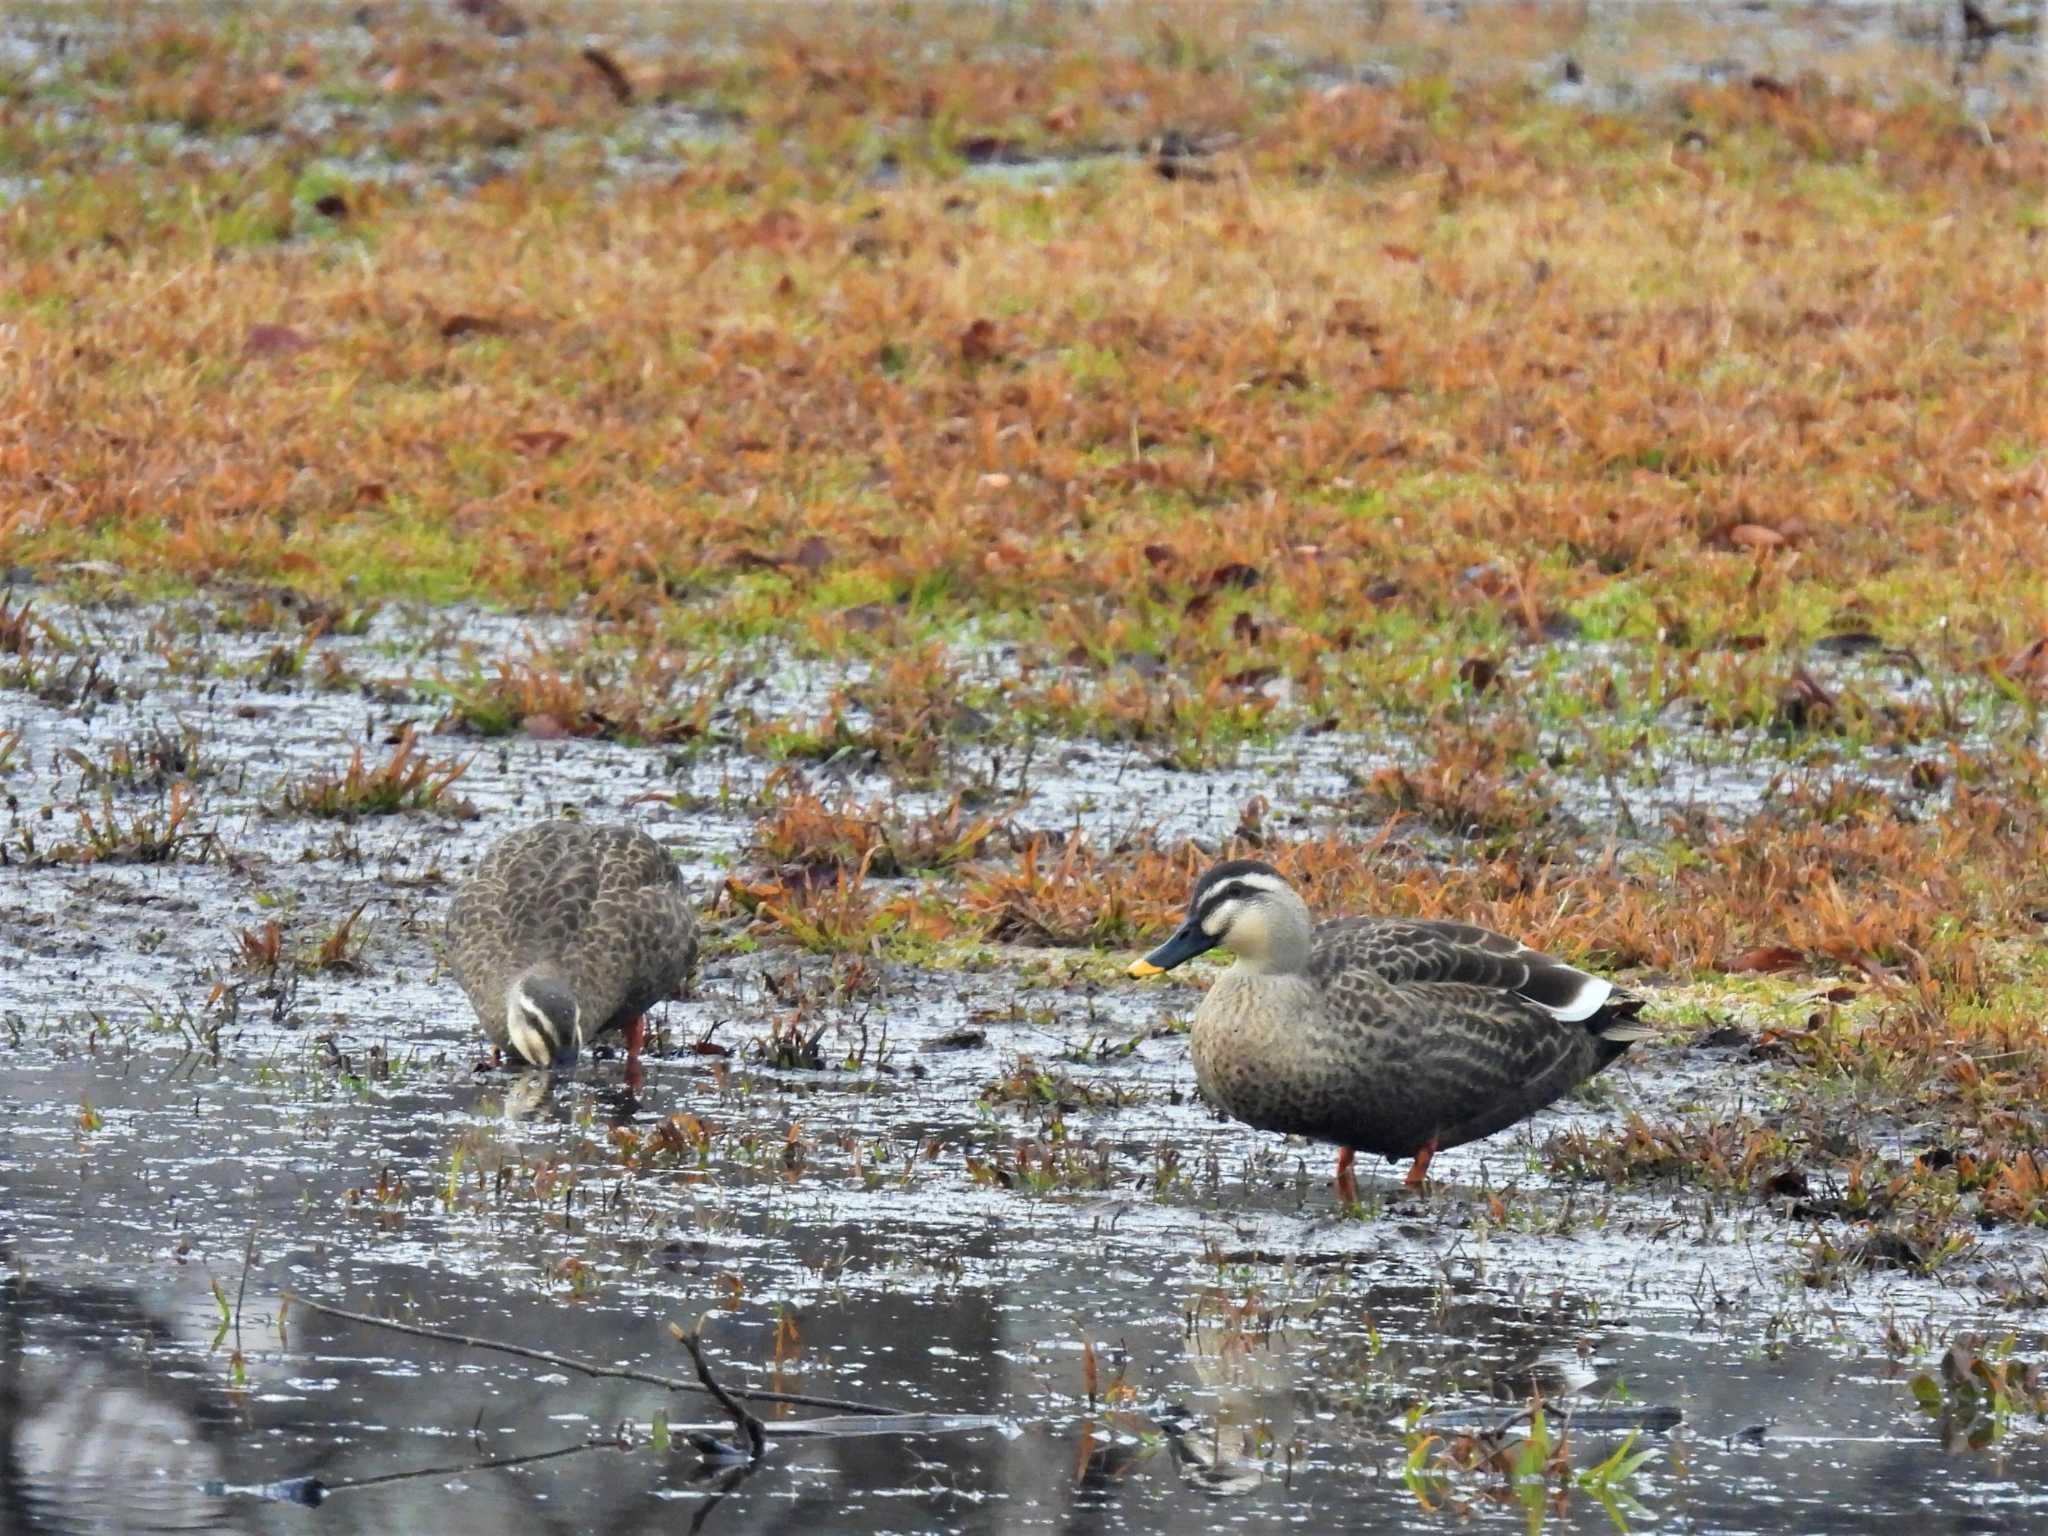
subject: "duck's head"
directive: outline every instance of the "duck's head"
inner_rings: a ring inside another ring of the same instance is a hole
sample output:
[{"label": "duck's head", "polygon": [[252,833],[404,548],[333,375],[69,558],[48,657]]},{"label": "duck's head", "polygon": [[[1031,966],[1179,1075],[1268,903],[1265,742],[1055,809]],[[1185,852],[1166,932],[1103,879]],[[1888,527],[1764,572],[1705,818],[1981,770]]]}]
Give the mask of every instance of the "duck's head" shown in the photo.
[{"label": "duck's head", "polygon": [[1257,860],[1229,860],[1211,867],[1197,883],[1183,924],[1162,944],[1127,969],[1130,976],[1143,977],[1165,972],[1214,947],[1227,948],[1252,970],[1294,970],[1307,963],[1313,924],[1306,904],[1277,870]]},{"label": "duck's head", "polygon": [[546,1068],[573,1066],[583,1045],[578,1006],[572,990],[559,972],[549,967],[534,967],[525,972],[507,989],[507,1043],[529,1065]]}]

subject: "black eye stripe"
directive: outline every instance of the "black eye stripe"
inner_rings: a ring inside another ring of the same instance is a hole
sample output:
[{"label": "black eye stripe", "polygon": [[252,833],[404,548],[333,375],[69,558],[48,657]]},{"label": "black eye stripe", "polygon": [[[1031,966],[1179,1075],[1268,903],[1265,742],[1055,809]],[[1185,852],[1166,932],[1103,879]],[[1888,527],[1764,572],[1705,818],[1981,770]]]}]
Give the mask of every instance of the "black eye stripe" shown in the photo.
[{"label": "black eye stripe", "polygon": [[1253,889],[1236,881],[1213,890],[1204,896],[1197,911],[1198,919],[1204,920],[1222,905],[1232,900],[1250,898]]}]

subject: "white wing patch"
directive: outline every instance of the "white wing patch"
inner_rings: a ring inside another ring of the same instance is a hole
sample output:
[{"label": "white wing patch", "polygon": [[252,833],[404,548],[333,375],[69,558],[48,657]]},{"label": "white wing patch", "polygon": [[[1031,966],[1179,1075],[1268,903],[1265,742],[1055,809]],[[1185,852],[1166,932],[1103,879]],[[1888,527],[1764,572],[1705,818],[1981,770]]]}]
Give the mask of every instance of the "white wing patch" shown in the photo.
[{"label": "white wing patch", "polygon": [[1537,1003],[1554,1017],[1564,1022],[1583,1022],[1592,1018],[1614,993],[1613,984],[1599,977],[1579,973],[1580,986],[1568,1000],[1556,1005]]}]

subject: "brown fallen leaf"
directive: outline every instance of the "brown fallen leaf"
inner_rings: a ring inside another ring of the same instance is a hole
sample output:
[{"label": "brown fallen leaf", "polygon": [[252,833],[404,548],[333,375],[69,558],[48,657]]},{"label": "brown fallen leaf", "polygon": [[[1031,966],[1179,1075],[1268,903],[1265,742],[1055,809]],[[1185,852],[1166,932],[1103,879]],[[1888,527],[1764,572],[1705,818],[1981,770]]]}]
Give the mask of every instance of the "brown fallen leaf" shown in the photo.
[{"label": "brown fallen leaf", "polygon": [[559,452],[573,440],[571,434],[557,429],[524,429],[511,434],[509,440],[513,446],[523,453],[538,456],[548,456]]},{"label": "brown fallen leaf", "polygon": [[1788,542],[1786,536],[1775,529],[1764,525],[1752,523],[1741,523],[1730,528],[1726,536],[1731,544],[1744,548],[1762,550],[1780,548]]},{"label": "brown fallen leaf", "polygon": [[2037,682],[2048,676],[2048,635],[2036,639],[2002,664],[1995,664],[2005,676],[2016,681]]},{"label": "brown fallen leaf", "polygon": [[803,219],[790,208],[776,207],[764,211],[750,227],[749,236],[754,244],[773,247],[791,247],[802,241],[806,232]]},{"label": "brown fallen leaf", "polygon": [[1240,562],[1231,562],[1218,567],[1211,571],[1205,581],[1206,587],[1212,591],[1227,587],[1248,589],[1257,584],[1261,576],[1259,568]]},{"label": "brown fallen leaf", "polygon": [[1949,765],[1938,759],[1928,758],[1913,762],[1908,773],[1908,781],[1914,789],[1931,792],[1939,789],[1947,782],[1950,772]]},{"label": "brown fallen leaf", "polygon": [[504,37],[518,36],[525,32],[526,24],[522,16],[503,0],[454,0],[454,7],[457,12],[482,22],[495,36]]},{"label": "brown fallen leaf", "polygon": [[1297,390],[1309,388],[1311,381],[1306,371],[1298,366],[1289,366],[1282,368],[1257,371],[1246,382],[1249,387],[1270,386],[1282,389]]},{"label": "brown fallen leaf", "polygon": [[1769,973],[1796,970],[1804,965],[1804,956],[1798,951],[1784,945],[1766,945],[1753,948],[1734,959],[1725,969],[1731,972]]},{"label": "brown fallen leaf", "polygon": [[1778,701],[1778,716],[1791,726],[1802,729],[1833,714],[1838,704],[1831,691],[1802,666],[1795,669]]},{"label": "brown fallen leaf", "polygon": [[620,105],[631,105],[634,99],[634,89],[630,79],[619,65],[602,49],[594,45],[588,45],[582,49],[582,57],[596,72]]},{"label": "brown fallen leaf", "polygon": [[962,360],[970,364],[984,364],[1002,356],[995,324],[986,318],[976,318],[959,337],[959,348]]},{"label": "brown fallen leaf", "polygon": [[1497,681],[1499,674],[1499,663],[1489,657],[1475,655],[1467,658],[1460,664],[1458,675],[1476,693],[1483,693]]},{"label": "brown fallen leaf", "polygon": [[511,327],[502,318],[466,313],[459,313],[442,319],[438,328],[443,339],[453,340],[472,335],[505,335]]},{"label": "brown fallen leaf", "polygon": [[251,326],[243,345],[244,354],[251,357],[266,358],[288,356],[310,349],[316,345],[315,341],[303,332],[284,324],[265,323]]}]

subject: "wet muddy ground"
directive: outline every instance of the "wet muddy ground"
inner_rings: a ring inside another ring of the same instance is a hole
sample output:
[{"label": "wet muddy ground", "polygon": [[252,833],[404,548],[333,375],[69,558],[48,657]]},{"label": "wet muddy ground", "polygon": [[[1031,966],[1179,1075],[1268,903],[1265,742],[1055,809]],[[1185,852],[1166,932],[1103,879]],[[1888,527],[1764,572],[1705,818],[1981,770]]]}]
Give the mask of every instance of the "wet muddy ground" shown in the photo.
[{"label": "wet muddy ground", "polygon": [[[1771,1070],[1713,1034],[1644,1048],[1587,1092],[1500,1138],[1442,1156],[1426,1198],[1381,1175],[1361,1221],[1337,1213],[1324,1152],[1222,1123],[1196,1101],[1183,1038],[1157,1025],[1189,1012],[1194,993],[1111,980],[1114,958],[1001,946],[941,969],[874,961],[849,1002],[845,963],[756,938],[719,888],[744,867],[767,764],[736,751],[431,734],[465,664],[578,633],[475,612],[390,609],[312,644],[287,676],[274,633],[216,633],[207,603],[98,609],[29,588],[40,621],[98,663],[89,684],[57,667],[0,695],[6,813],[0,1013],[9,1037],[0,1155],[1,1385],[15,1425],[1,1495],[18,1530],[1077,1529],[1437,1529],[1461,1510],[1500,1528],[1860,1531],[1908,1517],[1944,1529],[2033,1529],[2048,1457],[2012,1413],[1992,1454],[1951,1454],[1976,1408],[1941,1385],[1941,1352],[1973,1331],[1997,1359],[2009,1325],[1971,1293],[1897,1268],[1817,1278],[1814,1249],[1851,1233],[1808,1212],[1681,1187],[1622,1192],[1553,1175],[1544,1147],[1626,1116],[1769,1114]],[[679,853],[714,935],[697,995],[666,1010],[639,1090],[602,1057],[563,1081],[482,1070],[475,1022],[438,958],[447,895],[489,839],[553,811],[640,820]],[[733,1435],[706,1399],[352,1324],[284,1303],[285,1295],[670,1376],[691,1372],[667,1325],[698,1321],[725,1381],[971,1419],[783,1440],[751,1476],[687,1445],[682,1425]],[[1143,765],[1142,796],[1200,838],[1228,835],[1247,780],[1308,810],[1344,785],[1330,762],[1401,745],[1326,735],[1277,740],[1213,779]],[[467,765],[438,809],[336,822],[284,809],[289,789],[364,752],[379,763],[410,722],[427,757]],[[1528,1408],[1584,1416],[1533,1515],[1460,1436]],[[1134,794],[1042,750],[1017,817],[1036,828],[1129,822]],[[185,841],[160,860],[70,862],[63,845],[166,815],[173,781],[191,786]],[[762,658],[781,706],[838,682],[830,670]],[[2025,1235],[1990,1236],[1973,1261],[1983,1271],[2029,1264]],[[276,917],[284,961],[266,969],[247,946]],[[1609,1483],[1596,1470],[1625,1445],[1656,1454]],[[818,1036],[809,1065],[785,1066],[790,1022]],[[1699,999],[1651,984],[1660,1007],[1681,1015]],[[333,965],[316,949],[359,909]]]}]

